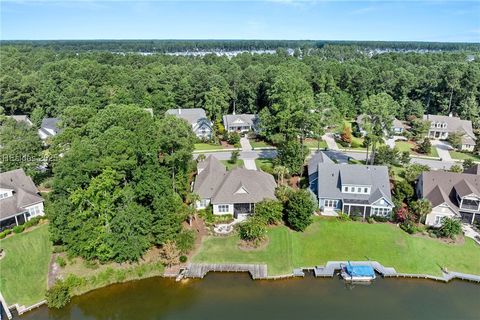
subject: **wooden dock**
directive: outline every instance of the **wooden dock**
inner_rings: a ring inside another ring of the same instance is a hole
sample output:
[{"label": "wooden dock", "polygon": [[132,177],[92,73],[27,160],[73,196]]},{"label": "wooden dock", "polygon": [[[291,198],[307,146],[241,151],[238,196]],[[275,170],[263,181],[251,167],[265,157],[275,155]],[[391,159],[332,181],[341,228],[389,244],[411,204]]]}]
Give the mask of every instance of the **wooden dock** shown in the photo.
[{"label": "wooden dock", "polygon": [[[448,282],[454,279],[458,279],[470,281],[475,282],[480,282],[480,276],[476,275],[465,274],[456,272],[443,272],[443,276],[435,276],[424,274],[414,274],[398,273],[394,268],[390,267],[385,267],[377,261],[351,261],[350,263],[353,265],[368,265],[372,267],[375,271],[385,277],[410,278],[428,279],[433,280],[439,281]],[[332,261],[323,266],[317,266],[313,269],[315,277],[333,277],[336,271],[341,269],[341,265],[347,264],[349,261]]]},{"label": "wooden dock", "polygon": [[209,272],[247,272],[251,274],[252,279],[267,279],[267,265],[263,264],[197,264],[193,263],[189,264],[184,273],[184,278],[202,278]]}]

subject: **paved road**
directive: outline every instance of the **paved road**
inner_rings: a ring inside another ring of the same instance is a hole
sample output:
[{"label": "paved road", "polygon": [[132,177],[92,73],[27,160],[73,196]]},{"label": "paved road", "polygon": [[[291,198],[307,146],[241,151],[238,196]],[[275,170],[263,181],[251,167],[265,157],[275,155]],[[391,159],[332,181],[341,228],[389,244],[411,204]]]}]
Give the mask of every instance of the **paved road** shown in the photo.
[{"label": "paved road", "polygon": [[335,140],[333,133],[327,133],[321,137],[326,142],[329,149],[332,150],[339,150],[339,148]]}]

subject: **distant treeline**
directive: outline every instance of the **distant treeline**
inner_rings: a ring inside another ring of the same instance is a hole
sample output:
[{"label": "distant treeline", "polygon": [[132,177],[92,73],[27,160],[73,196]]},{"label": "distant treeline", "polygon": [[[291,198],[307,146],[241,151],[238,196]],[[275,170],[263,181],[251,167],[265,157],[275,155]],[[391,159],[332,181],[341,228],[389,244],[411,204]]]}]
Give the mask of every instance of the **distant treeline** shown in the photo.
[{"label": "distant treeline", "polygon": [[225,51],[248,50],[274,50],[278,48],[315,48],[319,49],[327,45],[355,46],[361,49],[400,50],[439,50],[446,51],[459,50],[480,51],[480,43],[454,43],[432,42],[398,42],[376,41],[335,41],[313,40],[40,40],[36,41],[30,40],[10,40],[8,41],[0,41],[0,45],[29,46],[40,48],[45,48],[60,51],[100,51],[123,52],[157,52],[161,53],[165,52],[190,51]]}]

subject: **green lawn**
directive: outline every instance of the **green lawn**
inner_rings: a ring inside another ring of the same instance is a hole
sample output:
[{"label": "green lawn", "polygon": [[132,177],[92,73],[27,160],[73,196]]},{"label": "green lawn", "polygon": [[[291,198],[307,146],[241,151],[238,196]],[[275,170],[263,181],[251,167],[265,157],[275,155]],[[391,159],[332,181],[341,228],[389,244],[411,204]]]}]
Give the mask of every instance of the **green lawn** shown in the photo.
[{"label": "green lawn", "polygon": [[252,139],[251,138],[250,143],[253,149],[258,148],[272,147],[272,145],[266,142],[261,140],[256,140]]},{"label": "green lawn", "polygon": [[194,150],[198,151],[213,150],[223,149],[223,148],[220,144],[202,143],[197,143],[195,144],[194,145]]},{"label": "green lawn", "polygon": [[460,152],[456,151],[450,151],[450,154],[453,159],[463,160],[470,159],[474,161],[480,161],[480,155],[477,155],[473,153]]},{"label": "green lawn", "polygon": [[327,145],[325,141],[321,140],[320,139],[320,144],[318,144],[318,139],[308,139],[303,143],[309,148],[317,149],[319,145],[320,149],[324,149],[327,148]]},{"label": "green lawn", "polygon": [[5,257],[0,262],[0,289],[9,306],[16,303],[22,305],[29,306],[44,299],[47,283],[47,277],[48,269],[52,248],[49,239],[48,226],[44,224],[31,231],[15,235],[0,241],[0,246],[5,252]]},{"label": "green lawn", "polygon": [[480,248],[470,239],[466,238],[463,245],[451,245],[445,244],[436,239],[422,238],[409,235],[393,224],[383,223],[340,222],[334,219],[315,218],[315,222],[303,233],[294,232],[283,226],[270,228],[268,232],[269,242],[266,248],[253,251],[242,251],[237,246],[238,236],[222,237],[210,237],[205,239],[199,253],[193,258],[193,262],[218,263],[264,263],[268,264],[269,275],[275,275],[291,273],[294,267],[310,267],[324,264],[328,261],[339,260],[363,260],[370,259],[378,261],[384,265],[394,267],[398,272],[411,273],[425,273],[433,275],[441,275],[440,266],[446,267],[450,270],[474,274],[480,274]]},{"label": "green lawn", "polygon": [[244,165],[244,163],[242,159],[238,159],[236,163],[233,164],[228,161],[230,160],[221,160],[222,163],[226,166],[227,170],[230,170],[237,167],[243,167]]},{"label": "green lawn", "polygon": [[255,161],[257,168],[270,173],[273,168],[273,164],[272,160],[274,159],[266,158],[256,158]]},{"label": "green lawn", "polygon": [[438,157],[438,153],[436,148],[433,145],[430,152],[428,155],[421,154],[414,151],[414,150],[416,146],[413,142],[401,141],[397,141],[396,140],[395,145],[401,152],[406,151],[410,152],[411,154],[419,156],[423,156]]}]

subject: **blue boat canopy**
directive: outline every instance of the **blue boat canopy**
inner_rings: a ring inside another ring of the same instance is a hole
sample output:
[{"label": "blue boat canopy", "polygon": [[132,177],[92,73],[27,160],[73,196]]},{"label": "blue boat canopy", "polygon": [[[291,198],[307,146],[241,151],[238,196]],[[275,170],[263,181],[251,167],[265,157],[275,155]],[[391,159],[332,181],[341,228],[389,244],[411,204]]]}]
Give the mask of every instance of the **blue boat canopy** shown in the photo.
[{"label": "blue boat canopy", "polygon": [[374,270],[371,266],[367,265],[355,265],[355,266],[348,263],[345,268],[347,273],[352,277],[356,276],[361,277],[371,277],[375,276],[375,274]]}]

